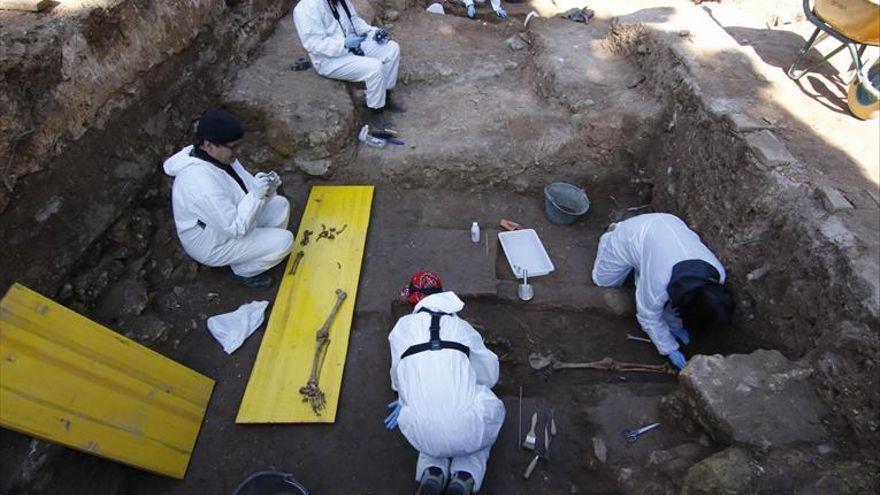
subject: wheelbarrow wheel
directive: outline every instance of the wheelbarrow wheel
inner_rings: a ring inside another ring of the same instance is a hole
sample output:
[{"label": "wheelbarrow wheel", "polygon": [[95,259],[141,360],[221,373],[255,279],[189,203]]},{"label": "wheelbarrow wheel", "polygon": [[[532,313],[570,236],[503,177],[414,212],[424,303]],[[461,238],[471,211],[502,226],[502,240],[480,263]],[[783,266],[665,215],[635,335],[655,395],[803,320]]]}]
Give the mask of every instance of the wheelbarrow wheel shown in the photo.
[{"label": "wheelbarrow wheel", "polygon": [[880,117],[880,59],[878,59],[870,68],[867,72],[867,77],[854,77],[849,86],[848,91],[847,100],[848,106],[852,114],[856,117],[863,120],[870,120]]}]

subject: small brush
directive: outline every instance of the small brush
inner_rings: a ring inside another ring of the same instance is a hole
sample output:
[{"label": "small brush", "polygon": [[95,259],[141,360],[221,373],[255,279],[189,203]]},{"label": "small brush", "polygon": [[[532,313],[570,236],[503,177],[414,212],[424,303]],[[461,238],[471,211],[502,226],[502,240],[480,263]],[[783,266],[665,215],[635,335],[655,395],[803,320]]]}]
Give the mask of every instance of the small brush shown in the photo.
[{"label": "small brush", "polygon": [[531,427],[524,440],[523,445],[524,448],[530,450],[535,450],[536,440],[536,429],[538,417],[538,413],[536,412],[532,414],[531,423]]}]

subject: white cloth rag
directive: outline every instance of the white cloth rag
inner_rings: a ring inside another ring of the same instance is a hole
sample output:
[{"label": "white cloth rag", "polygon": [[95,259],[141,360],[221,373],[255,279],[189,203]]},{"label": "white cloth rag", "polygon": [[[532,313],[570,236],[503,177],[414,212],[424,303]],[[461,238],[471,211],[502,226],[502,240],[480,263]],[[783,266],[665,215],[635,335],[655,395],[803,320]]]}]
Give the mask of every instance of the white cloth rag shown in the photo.
[{"label": "white cloth rag", "polygon": [[442,15],[446,15],[443,7],[440,3],[433,3],[425,10],[428,12]]},{"label": "white cloth rag", "polygon": [[264,313],[269,303],[268,301],[253,301],[241,306],[235,311],[210,317],[207,321],[207,325],[210,332],[221,345],[227,354],[233,353],[257,328],[261,326],[265,318]]}]

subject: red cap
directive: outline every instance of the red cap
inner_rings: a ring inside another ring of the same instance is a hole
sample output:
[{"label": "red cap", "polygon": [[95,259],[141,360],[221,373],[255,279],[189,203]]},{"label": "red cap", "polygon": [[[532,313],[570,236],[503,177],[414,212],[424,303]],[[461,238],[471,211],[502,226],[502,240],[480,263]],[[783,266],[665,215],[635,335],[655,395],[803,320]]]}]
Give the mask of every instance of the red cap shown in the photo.
[{"label": "red cap", "polygon": [[416,304],[422,299],[432,294],[442,292],[442,287],[440,277],[436,272],[428,270],[420,270],[411,277],[410,282],[401,292],[400,296],[405,299],[411,304]]}]

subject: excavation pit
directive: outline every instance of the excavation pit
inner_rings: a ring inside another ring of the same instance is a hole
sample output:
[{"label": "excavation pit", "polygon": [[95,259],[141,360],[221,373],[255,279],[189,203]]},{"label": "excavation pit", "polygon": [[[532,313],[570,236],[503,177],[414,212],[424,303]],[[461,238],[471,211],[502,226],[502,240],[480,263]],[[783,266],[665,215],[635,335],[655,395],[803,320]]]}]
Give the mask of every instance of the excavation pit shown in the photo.
[{"label": "excavation pit", "polygon": [[[442,16],[423,12],[423,5],[355,2],[368,21],[387,26],[404,53],[396,96],[409,111],[392,115],[406,145],[374,150],[356,142],[362,119],[363,88],[322,79],[312,70],[294,72],[292,62],[304,54],[288,17],[291,1],[155,3],[122,0],[75,12],[67,1],[42,18],[2,12],[3,41],[14,47],[0,57],[7,81],[32,84],[2,88],[14,104],[0,128],[5,136],[2,207],[3,289],[16,280],[218,381],[186,478],[176,482],[2,430],[0,491],[14,493],[228,494],[251,473],[269,468],[291,472],[314,493],[410,493],[416,454],[398,432],[387,432],[380,423],[391,400],[387,331],[408,308],[395,300],[412,271],[433,268],[467,303],[461,316],[474,323],[503,361],[497,392],[508,413],[490,462],[484,493],[670,493],[688,487],[689,493],[783,491],[852,493],[876,488],[878,424],[878,216],[876,123],[858,123],[825,102],[836,81],[832,65],[800,87],[785,78],[781,62],[799,48],[797,28],[766,29],[733,14],[745,1],[698,7],[689,2],[634,0],[599,6],[588,25],[573,23],[557,15],[572,6],[539,1],[508,5],[509,21],[497,20],[480,6],[478,21],[467,20],[459,6]],[[337,422],[334,426],[236,425],[234,420],[263,332],[258,330],[234,355],[226,356],[204,327],[206,318],[275,293],[257,294],[231,284],[223,270],[199,267],[181,251],[170,215],[170,180],[161,174],[161,160],[190,141],[190,124],[204,109],[221,103],[243,117],[249,130],[241,159],[249,169],[281,172],[296,226],[312,185],[373,184],[376,190]],[[589,279],[599,237],[610,223],[656,210],[684,217],[725,264],[738,302],[733,329],[697,337],[687,355],[702,355],[692,377],[586,370],[533,370],[528,355],[539,352],[569,362],[613,360],[662,365],[652,346],[625,336],[640,336],[630,285],[615,290],[596,288]],[[720,374],[741,380],[728,388],[771,397],[767,420],[815,425],[815,434],[769,448],[738,430],[725,390],[710,386]],[[531,280],[536,296],[525,304],[496,237],[502,217],[537,230],[557,270]],[[555,415],[561,434],[529,482],[521,479],[531,455],[517,447],[519,387],[523,387],[523,424],[535,410]],[[544,216],[544,184],[567,181],[589,191],[591,209],[571,226],[552,225]],[[630,445],[619,431],[656,421],[663,425]],[[482,242],[471,243],[468,229],[475,220],[482,228]],[[735,479],[713,479],[720,466]],[[846,479],[847,486],[828,486],[828,479]],[[532,8],[542,15],[521,26]]]}]

